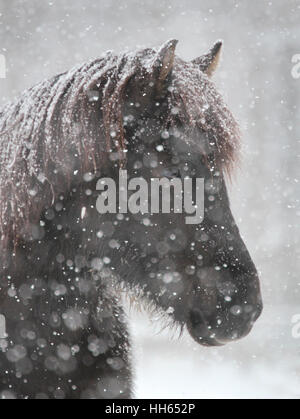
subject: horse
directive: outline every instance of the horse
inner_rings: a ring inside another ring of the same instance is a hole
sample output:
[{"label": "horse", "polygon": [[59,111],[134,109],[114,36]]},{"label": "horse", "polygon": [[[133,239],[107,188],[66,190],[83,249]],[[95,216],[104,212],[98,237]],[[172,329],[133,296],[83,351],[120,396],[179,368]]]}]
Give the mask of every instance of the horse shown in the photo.
[{"label": "horse", "polygon": [[[239,158],[240,132],[238,125],[211,79],[219,60],[222,42],[218,42],[205,54],[189,62],[175,55],[177,40],[169,40],[158,48],[149,48],[118,54],[109,51],[101,56],[38,84],[23,93],[16,101],[5,106],[0,114],[0,313],[5,322],[5,333],[0,336],[0,397],[22,399],[132,398],[133,394],[133,364],[128,322],[123,304],[123,295],[130,295],[158,313],[160,321],[187,331],[198,344],[208,347],[225,345],[247,335],[262,312],[262,300],[257,270],[243,241],[231,211],[226,184]],[[135,176],[150,182],[152,178],[177,179],[204,179],[204,218],[199,224],[187,224],[183,213],[98,213],[96,202],[100,195],[96,184],[103,178],[117,179],[121,170],[127,170],[129,179]]]}]

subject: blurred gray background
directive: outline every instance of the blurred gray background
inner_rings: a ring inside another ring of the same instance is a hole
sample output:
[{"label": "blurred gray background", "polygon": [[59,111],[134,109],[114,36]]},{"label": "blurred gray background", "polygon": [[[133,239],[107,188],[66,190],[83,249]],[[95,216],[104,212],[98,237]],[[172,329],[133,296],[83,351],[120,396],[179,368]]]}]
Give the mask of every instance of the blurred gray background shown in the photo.
[{"label": "blurred gray background", "polygon": [[300,190],[299,164],[300,160],[300,78],[292,77],[292,57],[300,52],[300,2],[296,0],[254,0],[250,1],[216,0],[29,0],[0,0],[0,53],[6,57],[7,74],[5,79],[0,79],[1,104],[12,99],[27,87],[90,58],[96,57],[109,48],[117,52],[136,47],[158,46],[171,37],[179,40],[177,54],[188,61],[205,52],[218,39],[224,39],[223,57],[215,81],[241,125],[243,136],[243,159],[229,187],[234,212],[244,238],[260,272],[265,303],[265,311],[252,334],[242,341],[220,349],[200,348],[185,336],[180,340],[173,339],[168,332],[156,334],[155,317],[150,322],[145,314],[131,311],[133,341],[135,345],[136,397],[300,397],[300,340],[292,337],[292,317],[300,312],[300,249],[299,230],[300,210],[299,206]]}]

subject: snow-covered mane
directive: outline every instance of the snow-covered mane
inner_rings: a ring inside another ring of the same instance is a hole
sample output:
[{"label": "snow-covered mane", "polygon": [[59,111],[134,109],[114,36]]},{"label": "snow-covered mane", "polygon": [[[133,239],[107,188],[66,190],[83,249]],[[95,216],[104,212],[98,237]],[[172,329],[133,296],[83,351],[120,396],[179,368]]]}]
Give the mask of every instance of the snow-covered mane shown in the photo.
[{"label": "snow-covered mane", "polygon": [[[109,52],[100,58],[76,67],[67,72],[40,83],[24,92],[17,101],[4,107],[0,114],[0,245],[4,251],[8,243],[16,242],[21,231],[27,223],[37,222],[43,209],[51,205],[57,196],[70,187],[75,173],[83,173],[100,170],[108,153],[115,149],[122,153],[126,148],[124,129],[124,107],[130,96],[129,85],[133,92],[142,80],[151,87],[154,73],[156,69],[154,63],[157,52],[154,48],[117,55]],[[167,106],[162,108],[164,113],[162,116],[163,126],[168,129],[180,125],[185,133],[186,141],[194,141],[197,136],[192,134],[196,129],[206,134],[209,150],[213,154],[215,164],[224,169],[231,168],[239,141],[239,133],[236,122],[222,100],[212,82],[196,63],[189,63],[175,57],[173,70],[164,99]],[[204,154],[208,153],[207,147],[199,143],[199,147]]]}]

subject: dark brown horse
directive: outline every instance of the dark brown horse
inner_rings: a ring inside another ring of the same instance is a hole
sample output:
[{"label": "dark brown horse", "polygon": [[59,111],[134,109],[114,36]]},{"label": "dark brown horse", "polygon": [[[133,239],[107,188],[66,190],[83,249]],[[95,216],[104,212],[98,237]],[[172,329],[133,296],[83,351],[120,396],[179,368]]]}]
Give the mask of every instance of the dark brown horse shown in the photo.
[{"label": "dark brown horse", "polygon": [[[6,335],[0,336],[0,393],[2,398],[124,398],[132,395],[129,337],[120,298],[121,289],[133,293],[180,327],[186,326],[191,336],[199,343],[207,346],[222,345],[247,335],[261,312],[262,304],[257,271],[241,237],[231,212],[224,177],[233,169],[239,146],[239,131],[236,123],[210,79],[218,61],[221,43],[217,43],[207,54],[191,62],[186,62],[175,56],[176,41],[169,41],[159,49],[147,49],[133,53],[114,55],[110,52],[102,57],[41,83],[25,92],[18,101],[5,107],[0,114],[0,312],[6,323]],[[204,178],[204,221],[197,225],[186,225],[184,214],[110,214],[98,214],[96,201],[99,196],[96,185],[99,178],[117,179],[120,168],[127,169],[129,178],[140,177],[150,182],[152,178],[185,179]]]}]

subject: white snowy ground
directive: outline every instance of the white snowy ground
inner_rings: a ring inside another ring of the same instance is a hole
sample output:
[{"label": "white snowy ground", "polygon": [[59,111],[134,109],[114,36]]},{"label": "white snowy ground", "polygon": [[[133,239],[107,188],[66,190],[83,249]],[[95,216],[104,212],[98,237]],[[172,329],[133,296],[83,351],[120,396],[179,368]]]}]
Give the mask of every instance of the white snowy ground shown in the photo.
[{"label": "white snowy ground", "polygon": [[271,307],[266,306],[263,315],[256,325],[250,336],[239,342],[220,348],[207,348],[201,347],[194,343],[187,333],[179,340],[168,331],[157,333],[158,329],[155,325],[155,320],[151,322],[145,313],[138,313],[134,310],[129,311],[132,326],[133,344],[135,348],[134,359],[136,367],[135,394],[137,398],[285,398],[300,398],[300,341],[292,337],[292,327],[291,318],[296,313],[300,313],[300,307],[277,306]]}]

